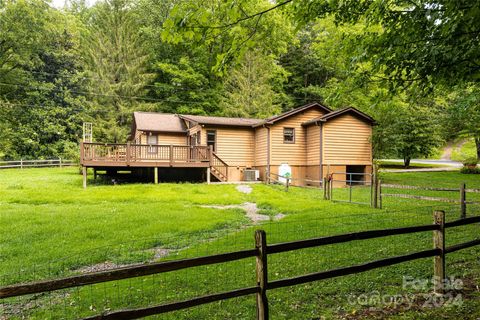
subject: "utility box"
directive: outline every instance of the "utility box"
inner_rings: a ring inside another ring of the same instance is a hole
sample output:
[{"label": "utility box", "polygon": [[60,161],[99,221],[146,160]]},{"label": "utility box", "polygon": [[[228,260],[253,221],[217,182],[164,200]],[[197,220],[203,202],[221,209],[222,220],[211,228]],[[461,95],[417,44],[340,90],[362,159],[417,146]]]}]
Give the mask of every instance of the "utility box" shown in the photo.
[{"label": "utility box", "polygon": [[244,181],[256,181],[260,178],[260,174],[259,170],[251,169],[245,169],[244,172]]}]

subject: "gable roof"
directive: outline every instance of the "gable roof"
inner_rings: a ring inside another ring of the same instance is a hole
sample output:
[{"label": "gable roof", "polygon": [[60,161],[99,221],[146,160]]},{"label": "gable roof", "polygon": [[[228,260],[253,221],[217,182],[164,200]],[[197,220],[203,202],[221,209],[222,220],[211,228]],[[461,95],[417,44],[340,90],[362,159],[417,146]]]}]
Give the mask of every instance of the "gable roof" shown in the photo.
[{"label": "gable roof", "polygon": [[132,127],[132,134],[135,130],[144,131],[159,132],[182,133],[187,133],[187,127],[184,121],[189,121],[197,124],[227,126],[248,127],[256,127],[267,124],[272,124],[278,121],[296,114],[311,108],[319,108],[328,113],[324,115],[301,124],[305,126],[319,122],[325,122],[331,119],[346,113],[352,113],[357,117],[371,124],[375,124],[374,119],[362,112],[352,107],[349,107],[333,111],[317,102],[313,102],[291,110],[281,114],[264,120],[260,119],[244,118],[221,117],[192,115],[182,115],[151,112],[134,112],[134,119]]},{"label": "gable roof", "polygon": [[185,123],[177,115],[173,114],[160,113],[152,112],[134,112],[134,121],[133,125],[137,130],[142,131],[164,132],[179,133],[186,133],[187,129]]},{"label": "gable roof", "polygon": [[319,108],[328,113],[332,112],[333,111],[329,108],[317,102],[313,102],[293,109],[283,113],[282,114],[271,117],[255,125],[253,125],[253,127],[257,127],[266,124],[272,124],[278,121],[283,119],[314,107]]},{"label": "gable roof", "polygon": [[303,126],[305,126],[319,122],[325,122],[331,119],[336,117],[347,113],[351,113],[355,116],[371,124],[375,124],[375,120],[371,117],[368,115],[353,107],[348,107],[340,109],[339,109],[326,114],[320,117],[302,123]]},{"label": "gable roof", "polygon": [[191,115],[177,115],[182,119],[193,122],[199,124],[214,125],[237,126],[251,127],[256,124],[264,121],[260,119],[244,118],[222,117],[207,116]]}]

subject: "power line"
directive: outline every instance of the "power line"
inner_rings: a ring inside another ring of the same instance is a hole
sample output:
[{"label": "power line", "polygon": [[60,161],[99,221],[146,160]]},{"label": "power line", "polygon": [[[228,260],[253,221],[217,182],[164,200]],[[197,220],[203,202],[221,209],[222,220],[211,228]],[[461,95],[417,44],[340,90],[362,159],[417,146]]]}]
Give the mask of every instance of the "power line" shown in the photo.
[{"label": "power line", "polygon": [[[140,100],[155,102],[181,103],[202,103],[202,101],[195,101],[177,100],[159,99],[147,97],[137,96],[112,95],[96,93],[86,91],[68,90],[69,92],[78,94],[98,96],[100,97],[121,98],[125,99]],[[34,90],[42,90],[40,89],[46,90],[46,88],[37,87],[30,85],[16,84],[12,83],[0,82],[0,85],[9,86],[14,86],[33,89]]]},{"label": "power line", "polygon": [[[69,74],[55,73],[40,71],[31,71],[27,70],[26,72],[30,73],[47,75],[54,76],[59,78],[63,77],[68,78],[72,78],[79,77],[79,80],[90,80],[102,82],[107,83],[112,83],[106,79],[95,77],[86,76],[79,74]],[[160,88],[156,85],[154,85],[144,84],[143,87]],[[186,90],[192,90],[193,92],[193,89],[185,88],[181,88],[179,89]],[[200,88],[199,91],[204,89]],[[175,88],[178,89],[180,88]]]}]

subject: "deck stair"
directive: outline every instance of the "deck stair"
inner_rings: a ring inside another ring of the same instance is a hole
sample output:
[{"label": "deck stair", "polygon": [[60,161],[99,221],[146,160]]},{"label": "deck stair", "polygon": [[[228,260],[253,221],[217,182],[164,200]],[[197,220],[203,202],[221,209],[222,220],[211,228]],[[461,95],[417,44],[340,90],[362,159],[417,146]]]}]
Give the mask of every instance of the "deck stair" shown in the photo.
[{"label": "deck stair", "polygon": [[219,181],[224,182],[228,181],[228,164],[221,159],[216,153],[212,152],[211,154],[210,171],[211,175]]}]

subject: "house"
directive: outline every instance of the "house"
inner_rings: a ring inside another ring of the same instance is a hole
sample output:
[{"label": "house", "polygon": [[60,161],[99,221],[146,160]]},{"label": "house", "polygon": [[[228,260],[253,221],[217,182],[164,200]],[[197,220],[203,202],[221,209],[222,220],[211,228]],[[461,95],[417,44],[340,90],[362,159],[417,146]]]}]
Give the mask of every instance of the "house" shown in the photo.
[{"label": "house", "polygon": [[374,121],[371,117],[352,107],[345,108],[333,111],[320,103],[310,103],[273,117],[266,119],[233,118],[206,116],[141,112],[134,112],[130,139],[126,144],[118,145],[91,143],[82,143],[81,163],[85,169],[91,167],[101,170],[142,170],[153,176],[154,181],[170,176],[180,176],[200,179],[232,182],[244,180],[248,171],[256,169],[260,180],[278,179],[278,174],[286,170],[291,174],[293,184],[302,185],[307,184],[318,185],[323,178],[333,173],[369,173],[372,169],[372,152],[371,137]]}]

